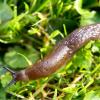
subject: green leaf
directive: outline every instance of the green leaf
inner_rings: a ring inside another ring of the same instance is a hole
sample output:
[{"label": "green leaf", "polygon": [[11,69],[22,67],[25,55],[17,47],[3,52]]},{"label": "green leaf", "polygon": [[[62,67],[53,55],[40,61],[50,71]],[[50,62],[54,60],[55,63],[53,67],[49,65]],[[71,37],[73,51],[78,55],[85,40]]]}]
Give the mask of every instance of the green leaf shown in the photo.
[{"label": "green leaf", "polygon": [[81,16],[81,18],[80,22],[81,26],[92,24],[100,22],[100,13],[94,11],[89,13],[91,14],[87,16]]},{"label": "green leaf", "polygon": [[83,9],[82,6],[83,0],[76,0],[74,4],[74,6],[76,10],[80,15],[84,16],[88,16],[90,13],[87,9]]},{"label": "green leaf", "polygon": [[26,12],[29,11],[29,5],[25,2],[24,1],[25,9]]},{"label": "green leaf", "polygon": [[64,37],[62,33],[58,30],[56,30],[52,32],[49,38],[52,39],[57,36],[60,35],[63,37]]},{"label": "green leaf", "polygon": [[11,7],[10,9],[10,5],[9,7],[6,3],[1,3],[0,1],[0,24],[3,22],[5,22],[9,20],[13,17],[13,13]]},{"label": "green leaf", "polygon": [[3,87],[4,87],[11,81],[12,77],[8,72],[6,73],[5,74],[1,76],[1,82]]},{"label": "green leaf", "polygon": [[84,50],[82,51],[83,50],[79,51],[75,57],[74,58],[76,59],[73,59],[73,63],[75,66],[79,66],[81,69],[86,68],[84,69],[89,69],[91,67],[92,61],[92,55],[90,50]]},{"label": "green leaf", "polygon": [[39,3],[42,4],[38,7],[36,11],[40,11],[46,6],[47,6],[50,1],[51,0],[46,0],[41,3],[41,2]]},{"label": "green leaf", "polygon": [[18,46],[15,47],[11,49],[5,54],[5,58],[4,59],[7,64],[11,66],[11,68],[15,69],[19,69],[26,68],[26,66],[30,66],[29,65],[36,62],[37,60],[38,58],[39,60],[39,54],[38,53],[34,48],[30,47],[25,47],[28,49],[24,49]]},{"label": "green leaf", "polygon": [[[100,13],[95,11],[95,10],[90,11],[89,9],[85,9],[82,7],[83,1],[84,0],[76,0],[74,6],[77,12],[81,15],[80,24],[82,26],[95,23],[98,22],[96,23],[100,22]],[[92,3],[93,3],[93,2],[92,1]]]},{"label": "green leaf", "polygon": [[84,100],[100,100],[100,90],[96,91],[92,91],[94,90],[91,91],[86,93]]},{"label": "green leaf", "polygon": [[2,86],[1,81],[0,84],[0,100],[7,100],[6,97],[6,92],[5,92],[3,87]]}]

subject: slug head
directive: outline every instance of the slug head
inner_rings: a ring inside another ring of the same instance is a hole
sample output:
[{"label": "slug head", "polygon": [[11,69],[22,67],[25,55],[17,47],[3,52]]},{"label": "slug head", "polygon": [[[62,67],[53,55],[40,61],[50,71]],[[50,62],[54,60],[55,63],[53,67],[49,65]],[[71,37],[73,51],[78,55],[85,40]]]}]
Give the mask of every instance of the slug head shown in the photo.
[{"label": "slug head", "polygon": [[25,70],[20,71],[16,72],[7,67],[2,67],[5,69],[9,72],[11,73],[13,79],[10,81],[6,87],[6,88],[10,86],[18,81],[29,81],[29,79],[25,72]]},{"label": "slug head", "polygon": [[7,70],[7,71],[11,73],[12,77],[12,79],[5,88],[6,89],[7,88],[18,81],[28,81],[29,80],[27,75],[25,74],[25,70],[24,70],[17,72],[14,71],[7,67],[2,66],[4,67],[3,68]]}]

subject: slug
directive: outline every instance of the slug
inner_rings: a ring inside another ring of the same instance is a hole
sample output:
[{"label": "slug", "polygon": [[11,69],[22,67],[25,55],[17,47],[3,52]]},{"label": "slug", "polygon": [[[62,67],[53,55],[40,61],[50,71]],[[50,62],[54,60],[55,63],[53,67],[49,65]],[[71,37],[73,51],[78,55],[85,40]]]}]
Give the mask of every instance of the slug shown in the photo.
[{"label": "slug", "polygon": [[14,78],[13,80],[16,81],[22,81],[33,80],[48,76],[55,72],[56,71],[65,64],[69,62],[73,56],[77,51],[78,50],[91,40],[96,40],[100,39],[100,23],[96,24],[94,24],[82,27],[77,29],[70,34],[65,38],[58,43],[58,44],[54,46],[53,50],[48,54],[41,60],[37,61],[35,64],[31,65],[32,66],[28,68],[20,71],[19,72],[15,72],[11,71],[12,74]]}]

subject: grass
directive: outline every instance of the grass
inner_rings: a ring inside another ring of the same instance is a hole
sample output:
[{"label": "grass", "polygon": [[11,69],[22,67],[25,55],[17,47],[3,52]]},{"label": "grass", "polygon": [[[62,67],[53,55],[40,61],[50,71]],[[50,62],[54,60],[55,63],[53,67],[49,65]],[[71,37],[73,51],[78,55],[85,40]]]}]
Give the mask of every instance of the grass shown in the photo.
[{"label": "grass", "polygon": [[[100,5],[100,1],[92,0],[36,0],[1,0],[0,3],[0,64],[7,65],[14,70],[20,70],[25,68],[32,63],[35,63],[38,59],[42,59],[53,47],[56,43],[65,37],[69,34],[75,29],[82,26],[100,22],[100,10],[99,12]],[[5,72],[1,65],[0,70],[0,100],[18,100],[22,99],[31,100],[100,100],[100,40],[97,41],[91,41],[77,52],[77,53],[68,64],[64,66],[55,73],[47,77],[38,80],[34,80],[27,82],[18,82],[10,87],[5,91],[3,89],[11,79],[11,75]]]}]

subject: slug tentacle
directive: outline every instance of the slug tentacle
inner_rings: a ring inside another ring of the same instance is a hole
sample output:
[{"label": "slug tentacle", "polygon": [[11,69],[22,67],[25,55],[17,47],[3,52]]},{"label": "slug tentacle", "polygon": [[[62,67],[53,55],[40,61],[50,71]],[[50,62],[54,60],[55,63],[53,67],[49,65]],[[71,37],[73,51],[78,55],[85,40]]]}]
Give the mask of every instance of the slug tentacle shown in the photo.
[{"label": "slug tentacle", "polygon": [[37,79],[43,77],[45,77],[53,73],[66,63],[68,63],[73,56],[76,52],[78,50],[88,42],[91,40],[95,40],[100,39],[100,24],[95,24],[91,25],[79,28],[74,31],[67,37],[58,43],[54,48],[52,52],[51,52],[41,60],[32,65],[32,66],[17,73],[16,74],[16,78],[14,78],[18,81],[29,80]]},{"label": "slug tentacle", "polygon": [[7,87],[4,87],[5,90],[10,86],[15,83],[16,83],[17,80],[15,79],[16,77],[16,72],[6,66],[2,66],[4,65],[1,66],[7,71],[11,73],[9,74],[11,74],[13,78],[6,86]]}]

